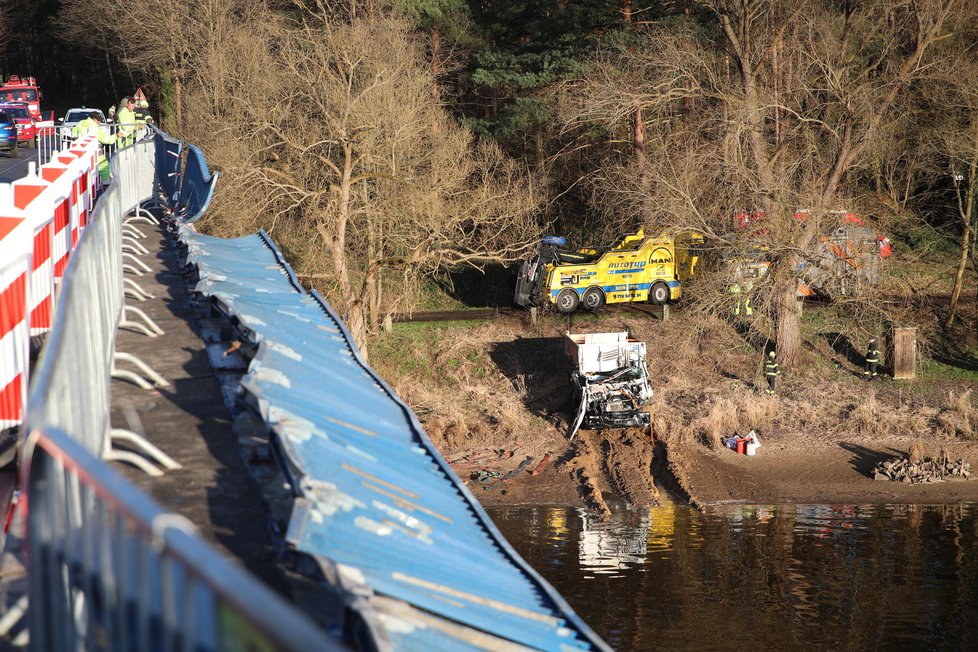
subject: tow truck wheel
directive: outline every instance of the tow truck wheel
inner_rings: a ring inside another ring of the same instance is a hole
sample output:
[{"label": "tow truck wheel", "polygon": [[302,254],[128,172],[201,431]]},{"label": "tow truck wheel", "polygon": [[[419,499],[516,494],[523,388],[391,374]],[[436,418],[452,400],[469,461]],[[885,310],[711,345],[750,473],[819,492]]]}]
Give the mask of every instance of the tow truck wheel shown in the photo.
[{"label": "tow truck wheel", "polygon": [[668,285],[661,282],[657,282],[651,287],[649,294],[649,301],[656,305],[665,305],[670,300],[670,291]]},{"label": "tow truck wheel", "polygon": [[10,157],[13,158],[17,158],[18,156],[18,147],[16,143],[15,143],[10,150]]},{"label": "tow truck wheel", "polygon": [[36,146],[36,137],[28,140],[28,147],[33,150]]},{"label": "tow truck wheel", "polygon": [[574,290],[565,287],[558,295],[556,299],[556,304],[558,312],[565,314],[573,313],[577,308],[580,302],[580,300],[577,294]]},{"label": "tow truck wheel", "polygon": [[592,312],[597,310],[605,304],[605,297],[603,291],[597,287],[589,287],[584,293],[581,300],[581,304],[586,311]]}]

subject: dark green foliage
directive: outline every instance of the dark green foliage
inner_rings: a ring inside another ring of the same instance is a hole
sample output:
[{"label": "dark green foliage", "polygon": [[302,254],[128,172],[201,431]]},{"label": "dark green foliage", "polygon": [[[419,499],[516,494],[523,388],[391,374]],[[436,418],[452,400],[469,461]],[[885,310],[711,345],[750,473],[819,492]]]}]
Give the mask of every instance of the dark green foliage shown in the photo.
[{"label": "dark green foliage", "polygon": [[621,26],[620,2],[594,1],[549,2],[545,0],[514,1],[510,0],[492,0],[470,3],[475,32],[480,44],[473,53],[471,68],[462,83],[469,85],[466,112],[474,128],[480,133],[497,137],[506,144],[519,146],[520,132],[540,129],[554,118],[545,92],[554,84],[570,79],[580,73],[583,64],[592,53],[596,38]]},{"label": "dark green foliage", "polygon": [[[43,92],[42,110],[53,110],[59,115],[72,106],[91,106],[105,109],[111,104],[118,101],[117,95],[133,91],[139,80],[133,81],[119,64],[113,53],[91,48],[61,37],[62,31],[56,24],[56,18],[61,6],[60,0],[0,0],[0,6],[6,18],[8,38],[0,66],[4,81],[11,74],[35,77]],[[111,4],[100,5],[96,3],[92,5],[92,12],[106,12],[107,20],[111,20]]]},{"label": "dark green foliage", "polygon": [[462,36],[462,32],[468,19],[469,10],[465,0],[394,0],[393,4],[401,12],[417,24],[419,28],[426,30],[439,29],[449,41],[456,41]]}]

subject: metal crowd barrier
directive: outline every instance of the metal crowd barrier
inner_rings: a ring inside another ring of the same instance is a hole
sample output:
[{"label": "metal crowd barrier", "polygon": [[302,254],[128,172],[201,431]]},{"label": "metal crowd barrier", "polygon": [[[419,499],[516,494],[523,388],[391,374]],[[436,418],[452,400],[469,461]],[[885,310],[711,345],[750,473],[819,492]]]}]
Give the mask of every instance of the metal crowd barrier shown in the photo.
[{"label": "metal crowd barrier", "polygon": [[63,432],[53,429],[32,431],[25,446],[22,483],[29,497],[29,612],[30,642],[32,650],[57,652],[80,649],[177,651],[254,650],[332,651],[342,649],[284,601],[201,541],[189,520],[163,512],[145,496]]},{"label": "metal crowd barrier", "polygon": [[[116,123],[104,123],[99,128],[103,140],[113,141],[107,144],[101,144],[102,151],[106,159],[111,159],[115,153],[133,143],[144,139],[154,134],[154,127],[148,124],[126,125],[120,125]],[[74,125],[65,126],[58,124],[54,124],[38,128],[36,136],[36,152],[38,163],[42,164],[48,162],[55,153],[67,149],[77,138],[74,132]]]},{"label": "metal crowd barrier", "polygon": [[[125,234],[135,219],[150,219],[146,207],[163,192],[156,178],[158,138],[147,138],[117,151],[111,161],[111,182],[98,199],[67,264],[51,330],[32,379],[24,431],[29,433],[21,456],[22,490],[27,500],[27,542],[29,594],[29,631],[33,650],[101,649],[118,650],[333,650],[337,645],[259,582],[225,561],[196,535],[185,519],[164,513],[99,459],[122,459],[111,451],[110,378],[123,374],[116,366],[115,334],[119,325],[126,325],[127,268],[139,271],[126,261]],[[165,167],[160,173],[171,174],[175,168]],[[152,378],[152,369],[140,369]]]},{"label": "metal crowd barrier", "polygon": [[[93,178],[97,151],[93,142],[78,142],[66,151],[60,152],[49,163],[39,167],[31,162],[27,176],[10,184],[0,184],[0,327],[0,369],[0,426],[8,433],[17,432],[22,422],[29,377],[27,336],[40,338],[52,329],[53,299],[59,287],[74,246],[87,224],[95,190]],[[6,464],[9,448],[0,453],[0,461]]]},{"label": "metal crowd barrier", "polygon": [[138,205],[137,193],[145,184],[145,180],[129,180],[128,176],[141,177],[139,159],[153,156],[153,142],[149,141],[121,151],[111,164],[119,183],[111,184],[98,201],[92,218],[81,237],[68,265],[55,312],[55,323],[36,369],[28,402],[28,428],[59,428],[77,438],[88,451],[101,457],[110,450],[109,387],[115,353],[115,332],[122,321],[124,301],[122,242],[123,219],[127,211]]}]

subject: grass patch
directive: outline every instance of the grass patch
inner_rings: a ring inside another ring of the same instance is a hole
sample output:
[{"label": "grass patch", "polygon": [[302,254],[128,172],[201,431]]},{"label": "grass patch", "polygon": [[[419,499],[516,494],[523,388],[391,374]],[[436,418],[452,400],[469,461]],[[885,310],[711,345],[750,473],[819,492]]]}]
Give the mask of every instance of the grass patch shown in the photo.
[{"label": "grass patch", "polygon": [[918,380],[927,381],[938,381],[943,380],[969,382],[978,385],[978,358],[957,360],[942,358],[929,358],[921,361],[918,368]]}]

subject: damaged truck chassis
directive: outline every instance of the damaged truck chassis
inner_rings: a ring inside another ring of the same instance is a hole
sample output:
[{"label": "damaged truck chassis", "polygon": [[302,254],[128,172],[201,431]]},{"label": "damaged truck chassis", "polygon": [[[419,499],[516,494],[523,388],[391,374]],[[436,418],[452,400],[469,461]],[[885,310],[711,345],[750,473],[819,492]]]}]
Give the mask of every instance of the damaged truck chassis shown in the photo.
[{"label": "damaged truck chassis", "polygon": [[569,437],[573,438],[580,428],[591,429],[637,427],[649,427],[650,414],[641,409],[649,403],[653,393],[647,370],[645,343],[629,338],[626,332],[617,333],[565,334],[565,350],[572,363],[571,380],[575,394],[580,397],[578,409],[570,428]]}]

